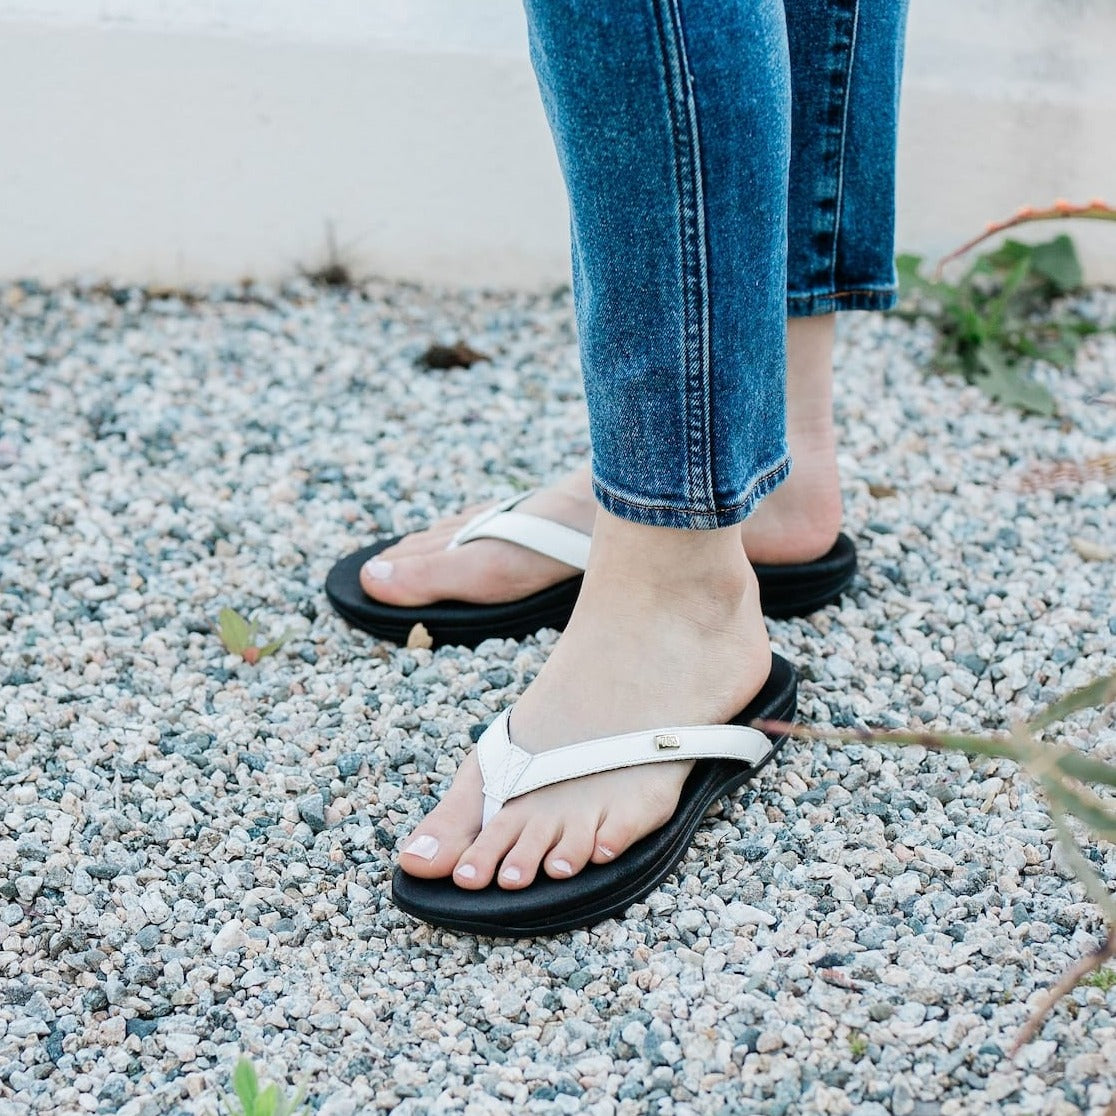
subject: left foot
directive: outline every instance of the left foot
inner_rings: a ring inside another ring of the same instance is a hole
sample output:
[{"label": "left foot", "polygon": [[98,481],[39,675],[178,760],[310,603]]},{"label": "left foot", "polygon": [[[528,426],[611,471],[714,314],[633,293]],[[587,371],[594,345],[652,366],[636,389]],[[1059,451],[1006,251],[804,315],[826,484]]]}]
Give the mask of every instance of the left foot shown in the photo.
[{"label": "left foot", "polygon": [[[754,575],[739,544],[739,528],[696,532],[637,526],[598,510],[589,568],[572,618],[550,658],[514,708],[510,726],[513,742],[528,751],[538,752],[602,736],[658,727],[727,722],[751,701],[769,676],[771,657]],[[482,782],[475,754],[466,759],[443,800],[406,840],[399,862],[408,874],[426,878],[451,876],[462,888],[481,889],[494,880],[507,889],[527,887],[541,870],[555,879],[573,876],[589,862],[605,863],[672,817],[691,763],[663,763],[598,774],[549,786],[510,801],[481,832]]]}]

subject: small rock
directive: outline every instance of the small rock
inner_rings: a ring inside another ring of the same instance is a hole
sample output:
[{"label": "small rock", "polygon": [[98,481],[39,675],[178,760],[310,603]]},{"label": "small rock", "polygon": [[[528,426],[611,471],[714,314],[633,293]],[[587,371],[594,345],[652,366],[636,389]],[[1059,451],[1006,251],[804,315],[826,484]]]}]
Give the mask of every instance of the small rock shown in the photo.
[{"label": "small rock", "polygon": [[37,896],[43,885],[43,880],[35,876],[22,876],[17,879],[15,884],[16,890],[21,900],[26,903],[30,902]]},{"label": "small rock", "polygon": [[312,793],[298,799],[297,806],[299,815],[315,835],[326,828],[325,805],[323,797],[320,793]]},{"label": "small rock", "polygon": [[214,937],[211,947],[212,953],[218,956],[222,956],[230,952],[241,950],[248,945],[249,939],[238,920],[234,919],[223,926]]},{"label": "small rock", "polygon": [[357,753],[347,753],[338,757],[336,761],[336,765],[341,778],[348,778],[357,774],[364,762],[364,755]]},{"label": "small rock", "polygon": [[761,1033],[756,1042],[756,1052],[763,1054],[770,1053],[781,1048],[784,1044],[784,1039],[780,1032],[773,1030],[768,1030]]}]

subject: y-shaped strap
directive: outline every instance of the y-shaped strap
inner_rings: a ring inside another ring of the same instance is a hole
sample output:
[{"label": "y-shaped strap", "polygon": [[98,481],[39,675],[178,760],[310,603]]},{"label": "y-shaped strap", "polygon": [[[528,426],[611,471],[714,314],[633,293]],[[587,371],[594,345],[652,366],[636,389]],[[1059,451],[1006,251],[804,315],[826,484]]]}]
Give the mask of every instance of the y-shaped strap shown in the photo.
[{"label": "y-shaped strap", "polygon": [[584,570],[587,564],[591,537],[567,526],[530,514],[512,511],[513,508],[533,493],[527,492],[509,498],[475,516],[451,539],[447,549],[452,549],[473,540],[487,538],[509,541],[562,562],[578,570]]},{"label": "y-shaped strap", "polygon": [[665,761],[728,758],[756,767],[765,760],[774,746],[769,738],[757,729],[736,725],[690,726],[647,730],[583,742],[533,755],[511,742],[509,730],[510,708],[499,715],[487,728],[476,745],[484,786],[484,811],[481,825],[487,825],[506,801],[547,785],[605,771]]}]

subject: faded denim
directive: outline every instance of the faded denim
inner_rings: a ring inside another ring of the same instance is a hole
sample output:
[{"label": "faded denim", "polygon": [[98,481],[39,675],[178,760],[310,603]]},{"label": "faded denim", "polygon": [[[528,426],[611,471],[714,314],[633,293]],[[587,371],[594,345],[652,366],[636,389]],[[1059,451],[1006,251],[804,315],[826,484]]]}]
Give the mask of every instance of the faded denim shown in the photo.
[{"label": "faded denim", "polygon": [[788,473],[784,416],[786,317],[843,309],[887,307],[894,299],[893,243],[895,130],[906,2],[879,0],[526,0],[531,54],[569,196],[575,306],[590,419],[595,493],[603,508],[635,523],[705,530],[739,523]]}]

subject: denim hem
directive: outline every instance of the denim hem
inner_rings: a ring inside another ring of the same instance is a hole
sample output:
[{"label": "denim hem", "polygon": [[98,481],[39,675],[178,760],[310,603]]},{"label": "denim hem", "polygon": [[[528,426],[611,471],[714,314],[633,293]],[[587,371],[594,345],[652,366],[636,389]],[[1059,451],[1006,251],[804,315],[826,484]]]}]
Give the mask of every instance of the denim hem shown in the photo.
[{"label": "denim hem", "polygon": [[791,318],[821,315],[836,312],[858,310],[885,310],[893,308],[897,301],[897,287],[891,286],[883,288],[868,288],[807,294],[787,294],[787,315]]},{"label": "denim hem", "polygon": [[762,499],[786,479],[791,467],[791,459],[785,454],[775,465],[761,474],[737,499],[712,509],[687,508],[649,502],[633,494],[620,492],[608,486],[594,473],[593,488],[597,501],[604,510],[625,520],[647,526],[668,527],[689,530],[709,530],[736,525],[748,517]]}]

